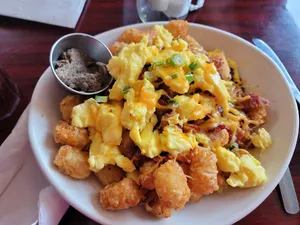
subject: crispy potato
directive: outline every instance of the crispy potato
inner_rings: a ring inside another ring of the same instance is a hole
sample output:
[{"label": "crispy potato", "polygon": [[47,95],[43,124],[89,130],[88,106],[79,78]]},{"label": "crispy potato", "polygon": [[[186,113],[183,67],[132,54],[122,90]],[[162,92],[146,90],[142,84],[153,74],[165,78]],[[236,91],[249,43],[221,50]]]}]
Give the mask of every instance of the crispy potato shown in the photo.
[{"label": "crispy potato", "polygon": [[153,190],[155,189],[154,178],[153,173],[155,169],[156,169],[158,164],[154,161],[148,161],[143,164],[143,165],[140,169],[140,175],[139,177],[140,185],[144,188],[148,190]]},{"label": "crispy potato", "polygon": [[171,20],[165,27],[173,36],[175,38],[183,37],[186,36],[189,25],[187,21],[181,20]]},{"label": "crispy potato", "polygon": [[163,218],[168,218],[172,216],[172,208],[169,208],[164,205],[161,201],[157,195],[155,191],[152,191],[148,194],[145,206],[146,211],[149,212],[156,217]]},{"label": "crispy potato", "polygon": [[[157,37],[157,33],[155,30],[141,31],[134,28],[132,28],[124,31],[121,35],[119,39],[119,42],[121,42],[129,44],[133,42],[134,43],[138,43],[142,40],[144,36],[148,36],[148,46],[153,45],[153,40]],[[115,47],[120,46],[120,44],[116,44]],[[115,50],[114,48],[113,50]]]},{"label": "crispy potato", "polygon": [[116,166],[112,165],[108,165],[99,171],[95,173],[95,175],[101,184],[105,186],[112,183],[118,182],[124,178],[124,173],[122,169]]},{"label": "crispy potato", "polygon": [[109,210],[116,210],[129,208],[137,205],[140,201],[142,197],[142,195],[137,184],[132,180],[128,178],[124,178],[123,180],[116,183],[110,184],[108,185],[104,188],[100,190],[100,201],[104,209]]},{"label": "crispy potato", "polygon": [[71,123],[71,116],[74,105],[75,106],[81,103],[82,103],[82,97],[78,95],[70,95],[66,97],[60,102],[60,109],[62,116],[63,120],[67,122],[67,123]]},{"label": "crispy potato", "polygon": [[65,145],[69,145],[77,148],[82,150],[83,149],[88,145],[90,141],[89,139],[88,132],[87,130],[83,128],[79,128],[72,126],[67,123],[63,121],[59,121],[59,122],[54,129],[53,133],[55,142],[58,143]]},{"label": "crispy potato", "polygon": [[192,193],[190,201],[195,201],[199,200],[202,195],[208,195],[219,189],[217,178],[218,171],[217,168],[217,160],[216,155],[212,152],[202,148],[198,147],[193,150],[191,160],[190,170],[189,175],[191,177],[188,181],[188,183]]},{"label": "crispy potato", "polygon": [[208,52],[208,54],[209,58],[213,61],[220,75],[223,80],[230,80],[232,77],[230,73],[230,68],[225,56],[224,52],[217,49],[218,50],[216,50],[212,52]]},{"label": "crispy potato", "polygon": [[117,56],[122,49],[126,46],[126,43],[125,42],[115,41],[117,42],[113,42],[109,47],[109,51],[110,50],[113,56]]},{"label": "crispy potato", "polygon": [[89,158],[88,152],[84,152],[74,147],[66,145],[65,145],[61,147],[60,148],[55,158],[54,163],[62,173],[76,179],[83,179],[87,178],[90,174],[91,170],[90,172],[88,161],[88,156]]},{"label": "crispy potato", "polygon": [[123,155],[128,158],[131,159],[136,155],[138,149],[133,141],[130,137],[129,132],[130,134],[129,130],[124,130],[122,134],[122,140],[120,146],[120,150]]},{"label": "crispy potato", "polygon": [[189,201],[190,195],[190,190],[187,183],[187,179],[182,169],[177,162],[169,159],[166,163],[162,164],[159,168],[155,170],[154,175],[154,179],[155,189],[157,194],[164,205],[169,208],[179,209],[184,207],[185,204]]},{"label": "crispy potato", "polygon": [[119,38],[119,41],[122,42],[129,44],[133,42],[135,43],[139,43],[142,39],[145,34],[143,34],[145,33],[134,28],[129,28],[131,29],[126,29],[121,35]]},{"label": "crispy potato", "polygon": [[188,49],[194,53],[195,54],[201,53],[204,54],[206,53],[205,49],[192,37],[189,35],[184,36],[183,38],[188,44]]}]

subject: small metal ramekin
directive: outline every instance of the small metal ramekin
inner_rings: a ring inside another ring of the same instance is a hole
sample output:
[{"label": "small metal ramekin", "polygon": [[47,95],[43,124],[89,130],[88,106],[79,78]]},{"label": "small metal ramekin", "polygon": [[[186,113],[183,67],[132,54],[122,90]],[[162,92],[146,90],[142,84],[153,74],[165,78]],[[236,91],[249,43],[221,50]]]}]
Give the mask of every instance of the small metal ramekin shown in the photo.
[{"label": "small metal ramekin", "polygon": [[71,48],[76,48],[81,50],[86,53],[88,57],[97,62],[102,62],[107,64],[112,55],[110,51],[106,45],[99,40],[92,36],[87,34],[81,33],[72,33],[62,37],[55,42],[52,47],[50,53],[50,65],[53,73],[56,78],[61,85],[66,89],[71,92],[82,95],[95,95],[100,93],[106,90],[110,86],[113,81],[113,76],[110,80],[106,85],[106,86],[99,90],[94,92],[87,92],[75,90],[64,83],[58,76],[55,70],[55,64],[63,52]]}]

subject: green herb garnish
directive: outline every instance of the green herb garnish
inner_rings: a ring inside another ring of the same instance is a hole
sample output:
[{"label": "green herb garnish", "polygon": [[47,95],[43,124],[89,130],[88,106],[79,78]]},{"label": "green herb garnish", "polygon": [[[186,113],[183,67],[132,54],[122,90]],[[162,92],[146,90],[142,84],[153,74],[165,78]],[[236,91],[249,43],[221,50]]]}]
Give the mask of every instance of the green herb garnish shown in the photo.
[{"label": "green herb garnish", "polygon": [[108,101],[108,96],[102,96],[96,95],[95,98],[96,102],[99,103],[104,103]]},{"label": "green herb garnish", "polygon": [[189,67],[192,71],[193,70],[199,65],[195,62],[191,62],[193,63],[190,63]]},{"label": "green herb garnish", "polygon": [[170,99],[166,101],[168,102],[166,103],[174,105],[178,105],[178,101],[174,99]]},{"label": "green herb garnish", "polygon": [[194,81],[194,77],[192,73],[191,72],[187,72],[189,73],[185,74],[185,76],[189,84],[190,84]]},{"label": "green herb garnish", "polygon": [[170,63],[174,66],[183,66],[185,62],[185,61],[184,57],[178,54],[174,54],[170,59]]},{"label": "green herb garnish", "polygon": [[230,150],[237,149],[239,149],[239,146],[237,142],[234,142],[230,145],[226,145],[225,147]]},{"label": "green herb garnish", "polygon": [[174,73],[176,74],[171,75],[171,78],[174,79],[178,78],[178,74]]},{"label": "green herb garnish", "polygon": [[122,91],[123,96],[124,95],[128,93],[130,88],[132,87],[129,86],[127,86],[123,88]]}]

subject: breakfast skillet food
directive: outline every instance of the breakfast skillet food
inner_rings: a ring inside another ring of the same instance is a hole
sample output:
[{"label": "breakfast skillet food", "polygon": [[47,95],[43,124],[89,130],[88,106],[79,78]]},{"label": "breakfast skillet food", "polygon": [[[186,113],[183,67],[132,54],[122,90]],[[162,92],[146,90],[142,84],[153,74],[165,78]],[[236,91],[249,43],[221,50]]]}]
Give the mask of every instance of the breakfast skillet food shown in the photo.
[{"label": "breakfast skillet food", "polygon": [[76,179],[86,179],[92,172],[104,187],[100,189],[99,196],[102,207],[108,210],[126,209],[143,203],[147,212],[157,217],[171,217],[173,209],[178,210],[182,208],[189,202],[198,202],[202,196],[222,191],[225,187],[249,188],[261,185],[267,180],[265,170],[257,159],[253,156],[254,148],[260,148],[260,155],[272,144],[270,134],[260,125],[265,124],[269,102],[257,94],[245,92],[238,70],[236,62],[225,57],[225,53],[221,50],[207,51],[191,36],[187,35],[188,25],[187,21],[171,21],[166,26],[158,25],[147,31],[132,29],[125,30],[116,42],[109,46],[113,55],[107,66],[108,71],[116,80],[108,95],[85,99],[80,96],[67,96],[60,103],[62,118],[54,129],[54,141],[62,144],[53,162],[62,173]]}]

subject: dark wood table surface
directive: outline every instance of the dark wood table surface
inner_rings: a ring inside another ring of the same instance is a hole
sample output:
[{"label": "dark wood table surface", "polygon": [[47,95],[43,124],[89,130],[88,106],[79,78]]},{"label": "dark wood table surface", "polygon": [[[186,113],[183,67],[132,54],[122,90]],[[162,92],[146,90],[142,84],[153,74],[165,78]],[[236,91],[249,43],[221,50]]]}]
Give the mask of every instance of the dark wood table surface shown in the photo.
[{"label": "dark wood table surface", "polygon": [[[88,0],[80,19],[75,29],[70,29],[0,16],[0,64],[8,73],[20,89],[21,101],[15,113],[9,118],[0,122],[0,145],[11,131],[23,111],[28,104],[35,86],[40,76],[49,65],[48,57],[51,46],[60,36],[73,32],[82,32],[94,35],[117,27],[140,22],[137,14],[134,0]],[[197,11],[189,14],[188,21],[211,26],[225,30],[251,41],[252,37],[257,37],[266,41],[280,57],[296,84],[300,89],[300,0],[206,0],[204,7]],[[236,224],[282,224],[293,225],[300,224],[300,214],[292,215],[285,213],[281,200],[280,193],[277,187],[267,199],[256,209]],[[300,142],[298,142],[290,167],[297,193],[300,197]],[[70,207],[60,224],[97,224]]]}]

